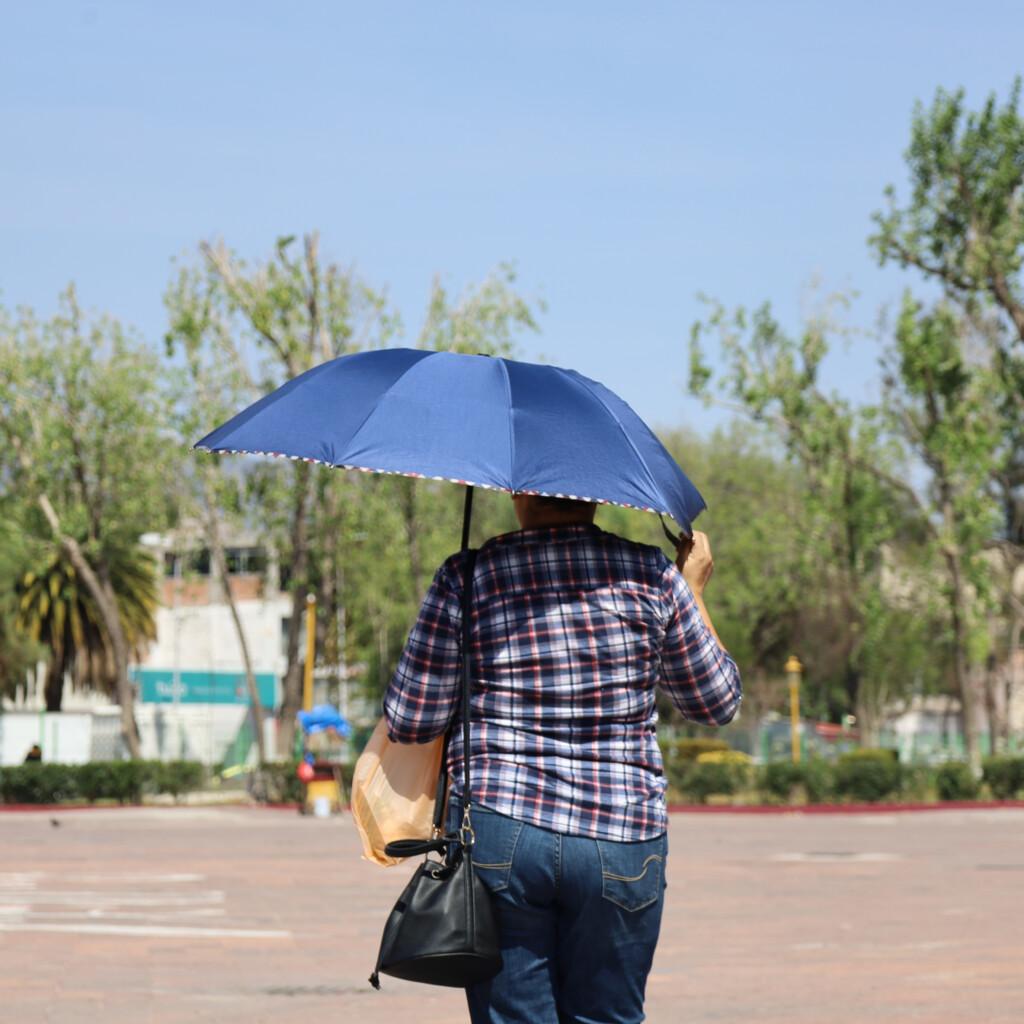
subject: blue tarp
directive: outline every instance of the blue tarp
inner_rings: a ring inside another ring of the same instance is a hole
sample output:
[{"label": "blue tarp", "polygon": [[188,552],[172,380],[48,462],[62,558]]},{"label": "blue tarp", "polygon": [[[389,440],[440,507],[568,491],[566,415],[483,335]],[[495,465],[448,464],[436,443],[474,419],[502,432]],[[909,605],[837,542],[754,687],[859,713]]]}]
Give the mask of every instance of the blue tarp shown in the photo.
[{"label": "blue tarp", "polygon": [[305,735],[311,735],[334,728],[342,737],[348,737],[351,732],[351,725],[339,712],[333,705],[328,704],[316,705],[311,711],[298,711],[297,719]]}]

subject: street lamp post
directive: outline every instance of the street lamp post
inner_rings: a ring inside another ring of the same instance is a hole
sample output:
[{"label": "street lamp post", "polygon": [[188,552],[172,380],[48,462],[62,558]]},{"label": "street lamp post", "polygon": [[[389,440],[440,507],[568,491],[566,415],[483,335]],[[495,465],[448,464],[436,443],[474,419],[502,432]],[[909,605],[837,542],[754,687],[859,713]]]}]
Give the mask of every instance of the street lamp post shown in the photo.
[{"label": "street lamp post", "polygon": [[304,669],[303,702],[303,709],[307,711],[312,710],[314,693],[313,695],[315,653],[316,615],[316,596],[312,593],[308,593],[306,600],[307,604],[306,613],[306,655]]},{"label": "street lamp post", "polygon": [[801,663],[795,655],[791,655],[783,668],[788,676],[789,686],[791,730],[791,749],[792,763],[799,764],[801,759],[800,738],[800,686],[803,667]]}]

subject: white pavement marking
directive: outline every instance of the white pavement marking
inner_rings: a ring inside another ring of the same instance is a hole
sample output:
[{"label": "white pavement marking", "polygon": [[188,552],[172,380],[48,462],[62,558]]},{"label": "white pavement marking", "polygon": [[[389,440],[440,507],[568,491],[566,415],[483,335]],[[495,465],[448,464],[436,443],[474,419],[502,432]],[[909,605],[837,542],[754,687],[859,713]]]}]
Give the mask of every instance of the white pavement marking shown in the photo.
[{"label": "white pavement marking", "polygon": [[774,854],[770,859],[776,862],[805,863],[877,863],[897,861],[903,858],[896,854],[875,852],[852,853],[840,852],[794,852]]},{"label": "white pavement marking", "polygon": [[134,906],[145,907],[174,907],[219,904],[224,903],[224,892],[219,890],[200,892],[187,895],[163,896],[157,893],[128,891],[124,893],[114,891],[31,890],[22,892],[0,892],[0,905],[17,906],[55,905],[97,907]]},{"label": "white pavement marking", "polygon": [[67,924],[35,922],[13,923],[0,922],[0,932],[54,932],[61,933],[170,938],[229,938],[252,939],[286,939],[292,937],[292,932],[285,930],[198,928],[168,926],[93,924],[84,922]]},{"label": "white pavement marking", "polygon": [[62,874],[60,878],[70,881],[89,883],[101,883],[130,884],[196,882],[204,880],[205,876],[201,874],[189,873],[150,874],[144,873],[127,873],[118,875],[106,874]]},{"label": "white pavement marking", "polygon": [[[88,935],[128,936],[171,939],[290,939],[293,933],[285,930],[222,926],[241,922],[226,920],[226,893],[218,889],[192,889],[192,884],[205,882],[206,875],[180,872],[164,873],[131,872],[126,874],[21,872],[0,874],[0,932],[43,932]],[[89,888],[59,887],[69,883]]]},{"label": "white pavement marking", "polygon": [[43,875],[38,872],[12,872],[10,873],[0,873],[0,890],[12,890],[21,891],[34,889],[38,879]]}]

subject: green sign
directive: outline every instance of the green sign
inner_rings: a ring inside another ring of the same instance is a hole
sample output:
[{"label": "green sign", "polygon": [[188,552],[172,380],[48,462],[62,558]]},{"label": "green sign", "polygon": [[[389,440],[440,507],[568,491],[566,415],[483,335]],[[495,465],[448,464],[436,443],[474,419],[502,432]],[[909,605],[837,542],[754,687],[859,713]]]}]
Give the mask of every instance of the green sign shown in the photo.
[{"label": "green sign", "polygon": [[[139,687],[139,699],[145,703],[174,703],[249,704],[245,672],[159,669],[144,668],[131,670],[132,681]],[[269,709],[277,706],[277,682],[274,673],[256,673],[256,682],[261,704]]]}]

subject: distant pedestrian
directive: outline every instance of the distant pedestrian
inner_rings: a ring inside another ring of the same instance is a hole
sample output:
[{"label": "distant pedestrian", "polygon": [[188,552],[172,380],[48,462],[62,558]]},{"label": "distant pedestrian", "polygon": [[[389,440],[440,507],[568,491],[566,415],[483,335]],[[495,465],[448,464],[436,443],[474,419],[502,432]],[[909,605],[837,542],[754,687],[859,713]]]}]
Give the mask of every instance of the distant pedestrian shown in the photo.
[{"label": "distant pedestrian", "polygon": [[38,762],[42,762],[42,751],[39,744],[33,744],[27,753],[24,759],[24,763]]},{"label": "distant pedestrian", "polygon": [[[592,503],[519,495],[512,498],[522,530],[491,539],[479,549],[472,590],[472,706],[470,748],[473,789],[474,868],[493,893],[505,965],[496,977],[467,990],[473,1024],[636,1024],[642,1020],[645,986],[660,928],[667,850],[665,780],[656,731],[655,688],[660,685],[688,720],[722,726],[734,717],[742,697],[738,668],[719,642],[701,595],[714,567],[706,535],[695,534],[672,563],[658,548],[634,543],[596,528]],[[460,717],[462,555],[453,555],[437,572],[383,701],[391,739],[422,743],[445,732],[454,721],[449,751],[449,827],[457,830],[462,820],[461,790],[463,747]]]}]

